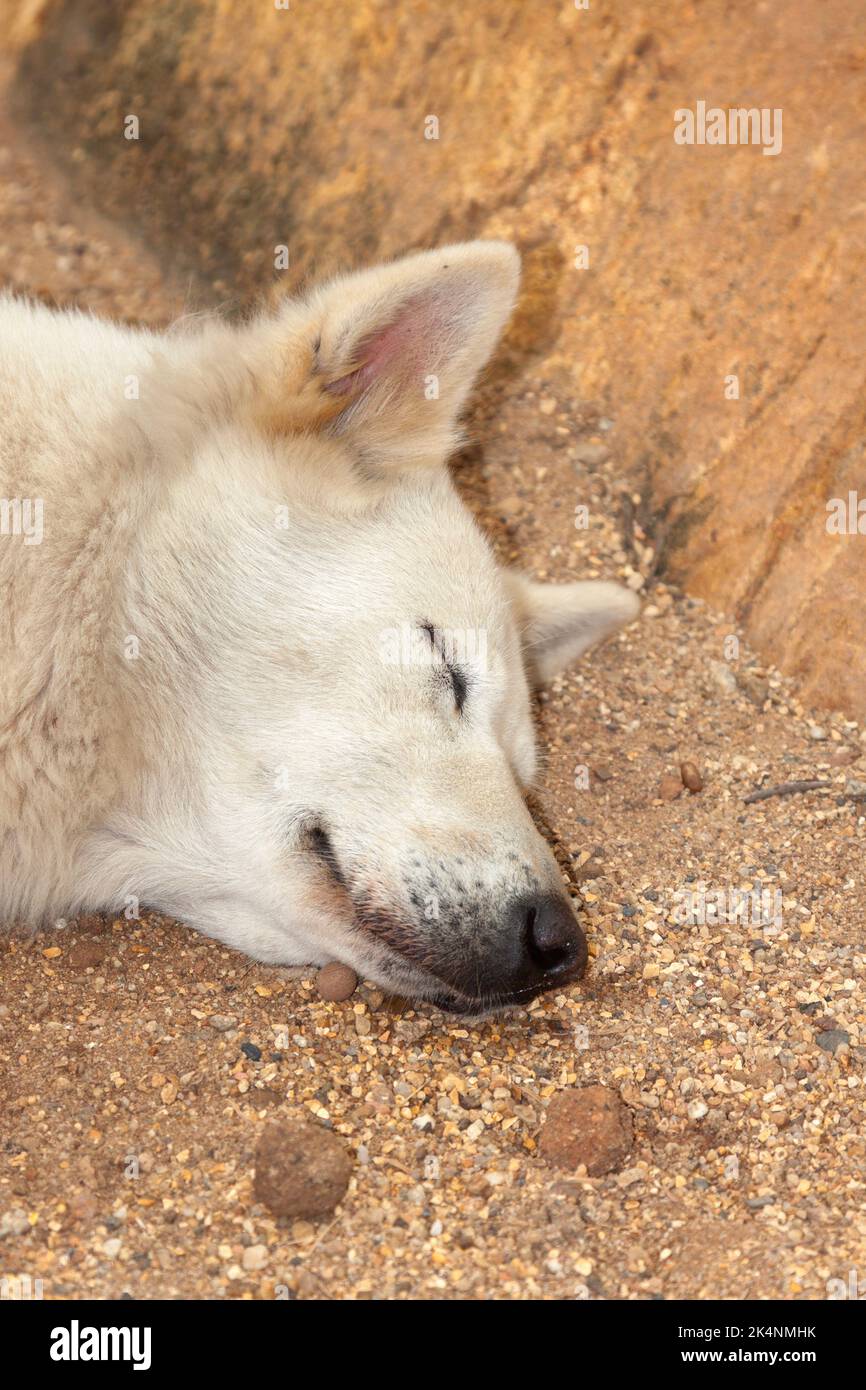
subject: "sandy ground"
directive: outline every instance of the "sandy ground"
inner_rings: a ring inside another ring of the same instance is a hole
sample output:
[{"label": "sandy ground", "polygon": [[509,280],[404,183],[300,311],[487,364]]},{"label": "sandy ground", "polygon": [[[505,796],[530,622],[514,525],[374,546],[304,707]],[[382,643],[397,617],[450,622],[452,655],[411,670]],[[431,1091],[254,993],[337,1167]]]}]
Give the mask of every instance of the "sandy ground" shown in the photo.
[{"label": "sandy ground", "polygon": [[[827,1298],[829,1279],[866,1282],[864,1067],[866,1060],[864,808],[850,780],[866,776],[866,738],[842,717],[802,709],[795,689],[731,643],[735,627],[653,579],[653,527],[622,483],[615,421],[593,419],[526,371],[503,392],[491,387],[475,411],[475,443],[457,464],[469,501],[503,553],[541,576],[621,575],[647,595],[644,619],[544,694],[538,733],[547,758],[537,801],[562,859],[582,891],[593,960],[585,985],[481,1024],[445,1018],[363,986],[347,1004],[322,1003],[310,981],[255,964],[152,913],[137,921],[85,918],[31,941],[8,937],[0,951],[0,1276],[41,1279],[45,1297],[237,1298]],[[0,149],[0,285],[127,318],[161,322],[184,309],[191,295],[142,250],[73,206],[62,184],[7,135]],[[354,1161],[348,1196],[327,1221],[278,1223],[254,1198],[252,1156],[265,1124],[303,1116],[344,1136]],[[549,1164],[539,1154],[539,1137],[551,1097],[587,1083],[608,1086],[633,1112],[634,1149],[614,1171],[597,1178]],[[682,922],[677,906],[703,887],[711,895],[764,889],[774,921]],[[829,780],[829,790],[744,804],[748,792],[795,778]],[[665,801],[658,789],[684,758],[699,765],[705,788]],[[579,505],[588,506],[588,527],[574,526]]]}]

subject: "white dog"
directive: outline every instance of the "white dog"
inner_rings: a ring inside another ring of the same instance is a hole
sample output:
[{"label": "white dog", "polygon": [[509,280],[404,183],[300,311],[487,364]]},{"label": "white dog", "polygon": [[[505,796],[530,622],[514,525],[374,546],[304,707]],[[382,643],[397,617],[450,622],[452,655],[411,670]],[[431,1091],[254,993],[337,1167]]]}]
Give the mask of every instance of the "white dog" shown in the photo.
[{"label": "white dog", "polygon": [[261,960],[292,965],[341,960],[388,987],[467,1012],[532,996],[582,973],[587,949],[551,853],[534,826],[521,795],[536,767],[529,692],[638,611],[635,596],[611,582],[540,585],[499,567],[450,481],[446,466],[461,409],[513,306],[519,273],[517,253],[507,244],[474,241],[341,278],[238,328],[210,319],[159,336],[0,298],[0,920],[35,923],[140,899]]}]

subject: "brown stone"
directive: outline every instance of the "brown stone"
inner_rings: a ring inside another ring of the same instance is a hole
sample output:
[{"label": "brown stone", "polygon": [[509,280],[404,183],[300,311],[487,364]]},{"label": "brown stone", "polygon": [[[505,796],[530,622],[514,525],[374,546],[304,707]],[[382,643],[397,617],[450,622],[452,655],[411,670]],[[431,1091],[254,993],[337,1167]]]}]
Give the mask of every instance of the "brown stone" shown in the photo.
[{"label": "brown stone", "polygon": [[831,766],[838,767],[842,767],[850,765],[858,761],[862,755],[861,750],[848,746],[844,746],[835,750],[828,759]]},{"label": "brown stone", "polygon": [[619,1168],[630,1151],[633,1140],[633,1124],[631,1112],[614,1090],[599,1085],[558,1092],[550,1102],[539,1142],[540,1153],[549,1163],[562,1168],[575,1169],[583,1164],[590,1176],[600,1176]]},{"label": "brown stone", "polygon": [[751,702],[762,709],[770,693],[769,683],[766,679],[759,677],[752,672],[747,671],[737,671],[735,675],[736,683]]},{"label": "brown stone", "polygon": [[343,1001],[349,998],[357,987],[358,978],[353,969],[338,962],[331,962],[318,971],[316,978],[316,985],[320,996],[323,1000],[335,1002]]},{"label": "brown stone", "polygon": [[753,1064],[748,1073],[743,1072],[743,1079],[753,1085],[768,1088],[773,1086],[782,1079],[783,1073],[781,1065],[776,1058],[759,1060]]},{"label": "brown stone", "polygon": [[661,777],[658,787],[658,795],[662,800],[671,801],[680,796],[684,789],[684,785],[682,779],[671,774],[666,774]]},{"label": "brown stone", "polygon": [[249,1103],[256,1109],[260,1110],[269,1106],[282,1104],[285,1099],[285,1095],[269,1087],[252,1088],[248,1094]]},{"label": "brown stone", "polygon": [[336,1135],[320,1126],[300,1121],[288,1121],[267,1125],[256,1149],[254,1188],[256,1198],[275,1216],[282,1218],[316,1218],[330,1214],[345,1195],[352,1169],[350,1155],[344,1142]]},{"label": "brown stone", "polygon": [[703,779],[699,770],[696,764],[690,761],[685,761],[680,764],[680,776],[683,784],[691,793],[699,793],[703,788]]},{"label": "brown stone", "polygon": [[65,963],[70,969],[81,970],[98,967],[104,961],[107,951],[107,947],[103,942],[90,940],[82,940],[73,945],[66,954]]},{"label": "brown stone", "polygon": [[93,1220],[98,1211],[98,1204],[92,1193],[85,1191],[80,1191],[73,1194],[68,1200],[68,1212],[70,1220],[77,1223],[86,1224]]}]

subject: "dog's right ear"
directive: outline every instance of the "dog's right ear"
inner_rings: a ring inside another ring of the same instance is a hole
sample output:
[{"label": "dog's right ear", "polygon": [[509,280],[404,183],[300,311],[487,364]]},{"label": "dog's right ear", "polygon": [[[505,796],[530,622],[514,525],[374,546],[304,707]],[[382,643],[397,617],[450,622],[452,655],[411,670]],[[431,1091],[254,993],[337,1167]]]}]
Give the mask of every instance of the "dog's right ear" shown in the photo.
[{"label": "dog's right ear", "polygon": [[414,255],[367,271],[345,275],[314,291],[305,302],[292,301],[272,318],[245,331],[259,336],[255,362],[249,363],[254,375],[253,416],[260,428],[277,435],[315,428],[352,436],[371,461],[397,465],[440,460],[457,444],[457,419],[476,377],[490,357],[515,301],[519,280],[519,257],[510,243],[477,241]]}]

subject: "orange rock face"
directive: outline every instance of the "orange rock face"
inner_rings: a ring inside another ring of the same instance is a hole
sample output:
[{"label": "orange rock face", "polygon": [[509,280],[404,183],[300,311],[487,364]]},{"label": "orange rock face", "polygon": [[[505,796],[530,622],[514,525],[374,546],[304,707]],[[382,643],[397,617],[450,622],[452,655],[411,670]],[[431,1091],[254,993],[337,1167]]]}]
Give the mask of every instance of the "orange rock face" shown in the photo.
[{"label": "orange rock face", "polygon": [[[863,170],[866,12],[846,0],[785,0],[749,8],[748,18],[675,0],[667,6],[504,6],[497,0],[424,6],[324,0],[280,10],[256,0],[142,0],[134,6],[111,6],[98,0],[48,0],[18,21],[14,104],[86,197],[188,274],[201,302],[243,301],[334,268],[452,239],[487,234],[514,238],[525,254],[526,290],[495,383],[504,396],[517,397],[527,369],[614,425],[608,438],[624,474],[647,498],[646,525],[669,574],[739,623],[765,657],[800,677],[806,697],[866,716],[866,505],[857,531],[858,503],[866,500],[866,322]],[[763,110],[776,128],[764,143],[678,144],[674,134],[697,105]],[[854,530],[828,531],[828,506],[852,495]]]}]

